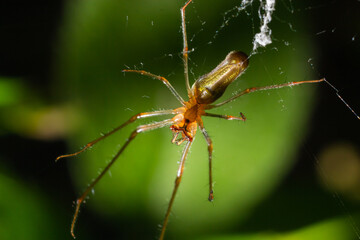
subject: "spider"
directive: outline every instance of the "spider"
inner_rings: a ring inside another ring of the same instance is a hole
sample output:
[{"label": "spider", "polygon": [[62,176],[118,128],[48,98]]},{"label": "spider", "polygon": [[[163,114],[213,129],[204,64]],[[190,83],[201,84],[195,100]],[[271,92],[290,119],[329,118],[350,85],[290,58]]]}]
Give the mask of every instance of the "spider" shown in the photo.
[{"label": "spider", "polygon": [[287,87],[308,83],[318,83],[324,81],[328,83],[325,78],[315,80],[291,82],[275,85],[248,88],[242,91],[228,99],[219,103],[212,104],[222,96],[228,86],[240,76],[246,69],[249,63],[249,57],[244,53],[240,51],[232,51],[226,56],[224,60],[209,73],[196,80],[194,84],[190,87],[188,72],[188,56],[189,52],[188,48],[185,18],[185,10],[193,0],[188,0],[181,9],[181,17],[183,44],[182,56],[183,58],[185,83],[189,100],[184,100],[167,79],[143,70],[136,70],[126,69],[122,72],[129,73],[136,73],[161,81],[171,92],[180,103],[182,105],[175,109],[139,113],[133,116],[121,125],[111,131],[88,143],[79,151],[71,154],[62,155],[57,157],[56,161],[61,159],[78,155],[95,144],[123,128],[138,119],[164,115],[173,115],[173,117],[162,121],[138,126],[130,135],[118,152],[106,166],[99,175],[86,189],[76,202],[75,213],[71,225],[71,234],[75,239],[74,229],[80,207],[89,193],[119,157],[131,142],[135,139],[138,134],[151,130],[170,126],[173,136],[171,142],[177,145],[185,144],[182,154],[175,180],[175,184],[172,193],[163,222],[159,239],[162,240],[164,237],[169,217],[183,174],[185,162],[198,128],[199,128],[207,143],[208,151],[209,175],[209,190],[208,200],[213,202],[214,198],[212,171],[212,159],[213,143],[204,126],[202,116],[233,120],[245,121],[247,117],[242,113],[238,116],[222,115],[206,112],[208,110],[222,106],[234,100],[243,95],[257,91],[262,91]]}]

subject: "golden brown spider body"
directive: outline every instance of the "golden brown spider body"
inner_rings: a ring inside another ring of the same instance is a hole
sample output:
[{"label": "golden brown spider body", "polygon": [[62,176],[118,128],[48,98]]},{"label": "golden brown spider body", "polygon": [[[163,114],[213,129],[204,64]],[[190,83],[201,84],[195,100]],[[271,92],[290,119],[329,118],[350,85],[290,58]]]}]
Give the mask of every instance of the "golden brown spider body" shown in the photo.
[{"label": "golden brown spider body", "polygon": [[[201,116],[206,115],[205,110],[210,107],[208,106],[222,96],[226,89],[247,67],[249,62],[248,57],[245,53],[237,51],[231,51],[226,57],[214,70],[198,79],[193,85],[189,94],[189,101],[185,102],[185,106],[177,109],[180,113],[175,116],[172,120],[177,123],[170,127],[174,133],[174,137],[171,143],[175,143],[179,145],[186,140],[192,141],[193,137],[195,136],[198,124],[203,126]],[[178,133],[182,133],[182,137],[177,140]]]},{"label": "golden brown spider body", "polygon": [[175,185],[171,197],[165,216],[159,239],[163,240],[171,210],[183,173],[185,161],[197,130],[199,128],[203,135],[208,145],[209,161],[209,193],[208,200],[213,202],[212,173],[212,158],[213,144],[211,139],[205,129],[202,119],[203,116],[214,117],[229,120],[238,120],[245,121],[245,117],[241,112],[239,117],[234,116],[213,114],[205,111],[207,110],[218,107],[230,102],[243,95],[253,92],[280,88],[309,83],[315,83],[326,81],[325,79],[305,81],[291,82],[275,85],[260,87],[254,87],[246,89],[236,94],[230,98],[222,102],[216,104],[212,104],[222,96],[228,86],[243,73],[249,63],[248,57],[245,53],[237,51],[230,52],[222,62],[212,71],[198,79],[190,88],[188,72],[188,50],[185,20],[185,9],[193,0],[189,0],[181,9],[183,41],[183,51],[184,73],[185,81],[188,97],[188,101],[184,101],[168,80],[163,77],[141,70],[133,70],[127,69],[122,72],[132,72],[147,76],[158,80],[164,83],[181,104],[181,107],[174,109],[140,113],[133,116],[130,119],[111,131],[85,145],[80,151],[70,154],[59,156],[56,160],[77,155],[131,123],[141,118],[165,115],[175,115],[172,118],[157,122],[138,126],[130,135],[118,152],[106,166],[100,174],[86,189],[81,196],[77,199],[75,213],[71,225],[71,235],[75,238],[74,231],[75,223],[77,219],[80,207],[91,190],[104,175],[132,141],[139,134],[151,130],[169,126],[173,133],[172,143],[179,145],[186,142],[180,162],[175,181]]}]

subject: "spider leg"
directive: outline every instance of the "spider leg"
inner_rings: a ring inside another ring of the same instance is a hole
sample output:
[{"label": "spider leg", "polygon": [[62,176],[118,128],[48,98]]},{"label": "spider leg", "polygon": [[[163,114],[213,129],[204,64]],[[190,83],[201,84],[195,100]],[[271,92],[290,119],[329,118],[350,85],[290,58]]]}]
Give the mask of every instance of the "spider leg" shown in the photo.
[{"label": "spider leg", "polygon": [[150,124],[138,126],[130,135],[128,139],[127,139],[125,143],[117,153],[102,171],[98,177],[87,187],[83,193],[76,201],[76,207],[74,216],[71,225],[71,234],[73,238],[75,238],[74,231],[75,224],[77,219],[81,204],[83,203],[86,197],[91,190],[104,175],[118,158],[125,149],[134,138],[140,133],[147,131],[164,127],[176,123],[171,119],[170,119]]},{"label": "spider leg", "polygon": [[207,132],[206,129],[205,129],[202,121],[198,121],[199,127],[203,134],[208,146],[209,160],[209,195],[208,199],[210,202],[213,201],[214,198],[213,193],[213,188],[212,171],[212,159],[213,145],[212,141]]},{"label": "spider leg", "polygon": [[207,109],[210,109],[218,107],[230,102],[241,96],[252,92],[259,91],[263,91],[273,89],[277,89],[285,87],[291,87],[297,85],[309,83],[317,83],[325,81],[325,78],[317,80],[301,81],[295,82],[291,82],[275,85],[259,87],[255,87],[249,88],[245,90],[222,102],[217,104],[211,105],[208,106]]},{"label": "spider leg", "polygon": [[175,181],[175,185],[173,189],[172,195],[167,209],[163,223],[159,240],[163,240],[166,228],[171,210],[177,191],[180,184],[183,173],[185,161],[189,151],[192,141],[188,141],[183,151],[180,163]]},{"label": "spider leg", "polygon": [[178,113],[177,109],[173,110],[163,110],[151,112],[146,112],[137,114],[133,116],[127,121],[114,129],[105,134],[98,138],[86,144],[80,151],[70,154],[62,155],[57,157],[55,161],[57,161],[61,159],[61,158],[65,158],[75,156],[83,152],[87,149],[91,147],[98,142],[102,140],[116,132],[124,127],[138,119],[143,118],[151,117],[155,116],[166,115],[174,114],[173,115]]},{"label": "spider leg", "polygon": [[[200,129],[202,132],[208,145],[209,161],[209,195],[208,199],[209,201],[213,201],[214,197],[213,194],[213,190],[212,171],[212,157],[213,145],[212,141],[207,132],[206,129],[205,129],[202,121],[198,121],[198,122]],[[220,118],[228,120],[239,120],[244,121],[247,119],[246,118],[243,113],[240,113],[241,117],[238,117],[226,115],[222,115],[209,113],[206,113],[202,116],[206,116]]]},{"label": "spider leg", "polygon": [[178,92],[175,89],[170,83],[167,79],[161,76],[156,75],[149,72],[147,72],[143,70],[137,70],[125,69],[121,71],[124,72],[132,72],[147,76],[153,78],[157,79],[163,82],[183,106],[185,106],[185,102]]},{"label": "spider leg", "polygon": [[182,28],[183,42],[183,52],[184,72],[186,86],[189,97],[191,96],[191,92],[190,88],[188,72],[188,51],[187,34],[186,29],[185,14],[185,10],[188,5],[193,1],[191,0],[189,0],[181,9]]},{"label": "spider leg", "polygon": [[240,112],[240,117],[233,116],[227,115],[223,115],[208,113],[206,113],[202,116],[206,116],[220,118],[228,120],[240,120],[245,122],[246,120],[246,118],[244,114]]}]

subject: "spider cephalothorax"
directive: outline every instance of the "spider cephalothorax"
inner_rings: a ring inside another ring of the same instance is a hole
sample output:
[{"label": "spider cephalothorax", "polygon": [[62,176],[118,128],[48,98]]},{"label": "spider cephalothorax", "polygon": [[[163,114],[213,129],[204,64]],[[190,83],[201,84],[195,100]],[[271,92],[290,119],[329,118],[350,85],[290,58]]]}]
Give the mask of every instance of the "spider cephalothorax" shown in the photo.
[{"label": "spider cephalothorax", "polygon": [[[192,86],[188,94],[189,96],[189,101],[185,102],[185,107],[178,108],[179,114],[172,118],[172,120],[177,123],[173,125],[169,128],[175,133],[172,142],[179,145],[185,141],[192,141],[197,129],[199,122],[203,122],[200,117],[206,115],[205,109],[209,108],[209,105],[222,96],[226,89],[247,67],[249,63],[248,57],[245,53],[238,51],[231,51],[226,57],[216,68],[209,73],[199,78]],[[179,133],[181,133],[181,137],[178,138]]]}]

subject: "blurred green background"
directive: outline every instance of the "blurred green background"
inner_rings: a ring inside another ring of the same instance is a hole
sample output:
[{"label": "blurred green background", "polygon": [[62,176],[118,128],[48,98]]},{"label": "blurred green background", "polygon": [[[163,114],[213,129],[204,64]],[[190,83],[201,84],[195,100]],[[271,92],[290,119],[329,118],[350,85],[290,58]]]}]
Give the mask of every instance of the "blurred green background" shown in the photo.
[{"label": "blurred green background", "polygon": [[[74,209],[73,202],[105,166],[137,125],[164,119],[163,117],[141,120],[110,137],[79,156],[54,163],[54,159],[59,155],[76,151],[88,142],[119,125],[136,113],[155,110],[176,108],[180,105],[161,82],[135,74],[123,74],[122,69],[142,69],[166,77],[185,98],[185,88],[181,55],[182,47],[179,10],[184,1],[147,1],[91,0],[87,1],[24,2],[20,1],[5,5],[3,9],[0,85],[1,130],[0,173],[0,239],[71,239],[69,231]],[[241,112],[247,116],[246,123],[205,118],[204,123],[214,143],[213,173],[215,201],[208,203],[208,171],[206,143],[199,131],[189,155],[183,179],[172,212],[165,239],[355,239],[360,234],[358,220],[360,170],[358,121],[327,85],[318,84],[250,94],[211,113],[237,115]],[[358,22],[359,3],[313,1],[297,3],[286,1],[277,3],[271,24],[273,43],[250,57],[250,66],[244,75],[229,87],[222,99],[226,99],[240,89],[325,77],[341,90],[341,94],[359,112],[357,72],[359,45],[356,37],[360,27],[351,23]],[[82,208],[75,230],[78,239],[156,239],[172,190],[182,148],[170,143],[172,135],[168,127],[139,135],[95,188]],[[239,1],[208,1],[196,0],[186,10],[190,56],[189,62],[191,82],[210,71],[233,49],[252,53],[254,35],[259,31],[258,2],[238,13]],[[345,14],[335,18],[339,12]]]}]

